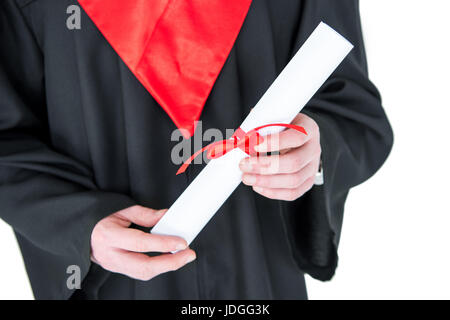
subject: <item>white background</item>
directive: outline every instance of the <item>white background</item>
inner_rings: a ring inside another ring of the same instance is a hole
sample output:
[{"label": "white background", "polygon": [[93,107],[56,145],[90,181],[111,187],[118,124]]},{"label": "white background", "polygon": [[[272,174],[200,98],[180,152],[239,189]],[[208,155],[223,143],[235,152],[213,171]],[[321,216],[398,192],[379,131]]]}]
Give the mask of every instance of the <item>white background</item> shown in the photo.
[{"label": "white background", "polygon": [[[307,278],[310,299],[450,299],[450,189],[448,185],[450,181],[450,105],[449,99],[450,87],[450,1],[446,0],[361,0],[361,11],[371,78],[382,92],[384,105],[395,132],[395,144],[392,154],[385,165],[374,178],[353,190],[348,199],[340,248],[340,262],[336,276],[331,282],[323,283]],[[0,299],[33,299],[16,241],[9,227],[0,220]]]}]

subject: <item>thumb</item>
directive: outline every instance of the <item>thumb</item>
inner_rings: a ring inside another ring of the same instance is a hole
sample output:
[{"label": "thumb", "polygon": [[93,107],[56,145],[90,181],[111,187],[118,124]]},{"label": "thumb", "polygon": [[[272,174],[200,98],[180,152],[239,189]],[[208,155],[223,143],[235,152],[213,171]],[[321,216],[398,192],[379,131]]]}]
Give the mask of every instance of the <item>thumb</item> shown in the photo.
[{"label": "thumb", "polygon": [[145,227],[151,227],[155,225],[164,215],[167,211],[167,209],[159,210],[148,208],[141,206],[137,205],[120,211],[115,214],[122,219],[129,221],[137,225]]}]

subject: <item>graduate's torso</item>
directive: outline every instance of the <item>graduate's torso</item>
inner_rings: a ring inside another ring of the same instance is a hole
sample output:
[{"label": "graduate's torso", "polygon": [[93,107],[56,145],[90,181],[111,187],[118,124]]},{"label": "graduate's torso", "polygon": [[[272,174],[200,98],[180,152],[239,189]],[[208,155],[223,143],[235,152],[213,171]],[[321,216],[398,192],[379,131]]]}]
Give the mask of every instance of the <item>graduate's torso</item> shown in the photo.
[{"label": "graduate's torso", "polygon": [[[68,28],[67,20],[73,12],[67,13],[68,7],[78,3],[73,0],[36,0],[23,9],[42,51],[45,64],[45,94],[48,125],[51,147],[60,152],[78,160],[91,169],[95,181],[100,189],[127,194],[144,206],[155,208],[168,208],[204,166],[199,164],[191,166],[187,174],[175,176],[180,163],[173,160],[182,140],[171,119],[130,71],[87,15],[81,10],[81,28]],[[100,291],[93,295],[103,298],[305,298],[303,275],[294,264],[284,232],[280,211],[280,203],[259,197],[249,188],[241,185],[191,245],[197,253],[198,260],[179,271],[160,276],[148,282],[138,282],[119,275],[108,275]],[[218,129],[225,135],[226,129],[236,129],[292,56],[300,19],[302,1],[254,0],[240,33],[204,107],[194,140],[203,141],[202,135],[209,129]],[[200,147],[189,141],[192,153]],[[94,270],[100,276],[104,271]]]}]

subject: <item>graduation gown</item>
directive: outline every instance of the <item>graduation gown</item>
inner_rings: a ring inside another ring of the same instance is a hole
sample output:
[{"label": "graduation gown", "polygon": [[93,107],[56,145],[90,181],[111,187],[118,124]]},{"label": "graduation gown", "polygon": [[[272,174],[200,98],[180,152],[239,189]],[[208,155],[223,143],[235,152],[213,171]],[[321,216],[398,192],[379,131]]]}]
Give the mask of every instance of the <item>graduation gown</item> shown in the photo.
[{"label": "graduation gown", "polygon": [[[202,169],[203,165],[191,165],[186,175],[175,176],[178,166],[171,161],[171,149],[181,141],[171,141],[174,123],[127,67],[85,12],[81,10],[81,30],[66,28],[67,8],[77,2],[73,0],[2,0],[0,7],[0,215],[15,231],[35,296],[39,299],[87,298],[100,299],[306,299],[304,272],[322,281],[333,277],[338,260],[337,252],[345,202],[349,189],[365,181],[379,169],[391,149],[393,136],[376,88],[369,80],[360,23],[358,0],[254,0],[235,43],[206,103],[201,117],[203,129],[216,128],[223,130],[237,127],[321,20],[327,23],[350,40],[356,47],[304,110],[320,127],[325,185],[313,187],[307,194],[293,202],[274,201],[260,196],[244,185],[240,185],[190,246],[197,252],[197,260],[177,271],[161,275],[147,282],[133,280],[125,276],[108,272],[90,261],[90,236],[95,223],[112,213],[136,204],[159,209],[169,207]],[[83,281],[81,290],[67,288],[67,268],[71,265],[79,265]]]}]

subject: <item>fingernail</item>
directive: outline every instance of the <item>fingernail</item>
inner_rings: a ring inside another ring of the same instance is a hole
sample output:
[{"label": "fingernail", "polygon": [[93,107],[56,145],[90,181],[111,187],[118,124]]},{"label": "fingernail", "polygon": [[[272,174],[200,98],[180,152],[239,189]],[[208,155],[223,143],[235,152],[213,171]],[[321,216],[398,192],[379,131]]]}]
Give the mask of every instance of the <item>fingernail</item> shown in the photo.
[{"label": "fingernail", "polygon": [[263,192],[264,189],[260,187],[253,187],[253,189],[254,191],[259,193]]},{"label": "fingernail", "polygon": [[252,170],[252,165],[246,161],[245,160],[240,163],[240,169],[245,172],[251,172]]},{"label": "fingernail", "polygon": [[194,261],[195,259],[196,261],[196,257],[195,253],[191,255],[188,257],[188,258],[186,263],[190,263]]},{"label": "fingernail", "polygon": [[176,249],[177,251],[179,250],[183,250],[187,248],[187,244],[181,243],[180,243],[176,245]]},{"label": "fingernail", "polygon": [[253,175],[245,175],[244,174],[243,179],[244,184],[249,185],[254,185],[252,184],[256,183],[256,177]]},{"label": "fingernail", "polygon": [[162,209],[164,210],[159,210],[155,212],[157,214],[155,215],[160,215],[161,216],[165,214],[168,210],[169,209]]}]

